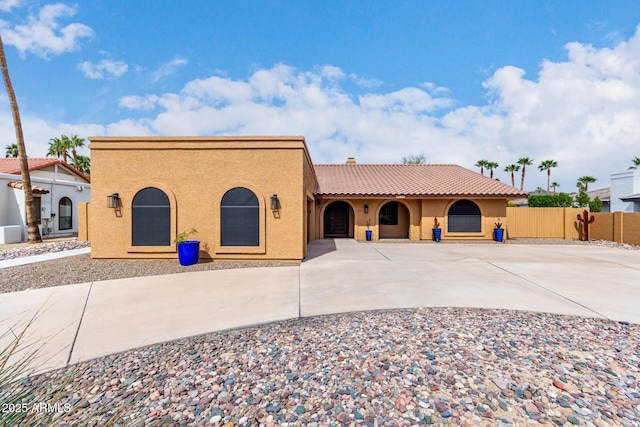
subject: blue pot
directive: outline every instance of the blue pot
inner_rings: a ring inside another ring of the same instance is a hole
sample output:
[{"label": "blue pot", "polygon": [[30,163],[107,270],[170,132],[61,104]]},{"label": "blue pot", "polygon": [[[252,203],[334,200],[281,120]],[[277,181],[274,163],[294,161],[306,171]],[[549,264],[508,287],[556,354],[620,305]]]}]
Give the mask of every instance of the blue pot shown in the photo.
[{"label": "blue pot", "polygon": [[366,240],[368,241],[372,241],[372,230],[367,230],[365,231],[366,235]]},{"label": "blue pot", "polygon": [[192,240],[194,241],[185,241],[178,243],[178,258],[181,266],[187,266],[192,265],[198,263],[199,257],[199,253],[200,241]]},{"label": "blue pot", "polygon": [[438,242],[442,241],[441,240],[441,235],[442,229],[438,228],[432,228],[433,236],[433,241]]},{"label": "blue pot", "polygon": [[504,229],[500,228],[501,229],[496,228],[495,230],[494,228],[494,240],[498,242],[503,242],[504,236]]}]

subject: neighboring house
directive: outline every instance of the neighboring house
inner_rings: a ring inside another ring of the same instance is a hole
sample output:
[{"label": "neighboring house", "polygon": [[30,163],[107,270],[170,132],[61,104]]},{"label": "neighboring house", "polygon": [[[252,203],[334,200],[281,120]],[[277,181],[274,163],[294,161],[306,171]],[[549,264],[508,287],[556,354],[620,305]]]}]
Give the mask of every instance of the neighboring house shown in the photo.
[{"label": "neighboring house", "polygon": [[611,212],[640,212],[640,170],[631,170],[624,172],[611,175],[610,200],[610,208]]},{"label": "neighboring house", "polygon": [[611,190],[609,186],[605,188],[591,190],[587,192],[591,200],[594,200],[597,196],[601,200],[602,204],[601,208],[601,212],[610,212],[610,196]]},{"label": "neighboring house", "polygon": [[[90,182],[88,177],[78,170],[56,158],[29,158],[28,162],[37,218],[42,238],[77,234],[78,228],[78,205],[82,202],[88,202],[90,198]],[[0,158],[0,243],[12,243],[16,241],[27,241],[25,201],[19,161],[17,158]],[[16,225],[20,227],[19,239],[12,233],[13,238],[8,241],[4,239],[4,230],[15,230]]]},{"label": "neighboring house", "polygon": [[176,247],[173,240],[177,233],[196,227],[198,234],[194,237],[201,241],[201,257],[213,259],[248,259],[298,261],[305,259],[308,241],[329,237],[348,237],[365,241],[365,230],[372,229],[374,240],[386,238],[407,238],[411,240],[431,240],[434,217],[441,223],[443,240],[491,239],[495,222],[506,220],[506,200],[526,196],[525,192],[456,165],[359,165],[352,159],[341,165],[313,165],[303,137],[91,137],[92,179],[92,201],[85,212],[92,249],[94,258],[176,258]]}]

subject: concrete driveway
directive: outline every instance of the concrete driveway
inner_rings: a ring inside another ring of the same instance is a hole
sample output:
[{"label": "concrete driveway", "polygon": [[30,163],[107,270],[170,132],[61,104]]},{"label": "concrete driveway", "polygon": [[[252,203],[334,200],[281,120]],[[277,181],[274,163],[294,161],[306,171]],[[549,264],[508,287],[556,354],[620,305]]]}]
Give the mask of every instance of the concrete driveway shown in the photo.
[{"label": "concrete driveway", "polygon": [[349,311],[422,306],[431,307],[469,307],[514,309],[603,318],[640,324],[640,252],[586,245],[447,244],[364,242],[349,240],[322,240],[309,245],[309,259],[301,265],[301,315],[306,316]]},{"label": "concrete driveway", "polygon": [[309,244],[308,259],[299,266],[210,271],[96,282],[0,294],[0,348],[7,344],[14,332],[39,310],[39,315],[28,331],[25,341],[41,348],[38,361],[40,371],[147,345],[227,329],[299,317],[351,311],[413,307],[469,307],[514,309],[603,318],[640,324],[640,252],[585,245],[456,244],[361,242],[350,240],[322,240]]}]

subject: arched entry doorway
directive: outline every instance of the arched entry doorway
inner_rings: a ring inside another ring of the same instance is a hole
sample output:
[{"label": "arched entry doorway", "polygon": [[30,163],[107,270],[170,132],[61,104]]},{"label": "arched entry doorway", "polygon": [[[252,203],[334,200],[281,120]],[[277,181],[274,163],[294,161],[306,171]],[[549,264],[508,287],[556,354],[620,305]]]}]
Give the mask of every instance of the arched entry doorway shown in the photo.
[{"label": "arched entry doorway", "polygon": [[391,201],[384,204],[381,208],[379,214],[379,228],[380,238],[408,238],[410,217],[409,212],[405,205],[396,201]]},{"label": "arched entry doorway", "polygon": [[348,203],[341,201],[336,201],[329,204],[326,208],[324,214],[324,237],[350,237],[353,235],[351,226],[353,216],[351,207]]}]

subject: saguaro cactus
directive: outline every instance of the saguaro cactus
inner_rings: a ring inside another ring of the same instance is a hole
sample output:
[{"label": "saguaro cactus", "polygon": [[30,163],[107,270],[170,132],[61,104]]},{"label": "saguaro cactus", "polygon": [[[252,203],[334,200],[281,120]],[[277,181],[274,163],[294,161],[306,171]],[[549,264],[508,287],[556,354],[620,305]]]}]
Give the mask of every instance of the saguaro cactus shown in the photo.
[{"label": "saguaro cactus", "polygon": [[585,241],[589,241],[589,224],[593,223],[595,219],[593,215],[592,214],[589,218],[589,212],[586,210],[584,210],[581,216],[579,213],[577,216],[578,221],[582,223],[584,228],[583,239]]}]

